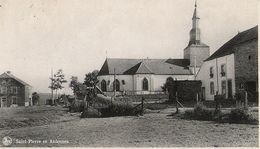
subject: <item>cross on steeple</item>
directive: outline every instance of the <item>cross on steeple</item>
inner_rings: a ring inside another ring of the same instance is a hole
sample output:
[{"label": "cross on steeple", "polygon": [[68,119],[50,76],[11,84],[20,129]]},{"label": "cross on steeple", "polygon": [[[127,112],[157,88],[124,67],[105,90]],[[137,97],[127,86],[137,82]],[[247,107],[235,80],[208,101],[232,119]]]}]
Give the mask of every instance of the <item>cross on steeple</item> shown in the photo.
[{"label": "cross on steeple", "polygon": [[200,44],[200,33],[199,24],[199,20],[200,18],[198,17],[197,8],[197,0],[195,0],[195,6],[193,15],[192,20],[192,28],[190,32],[190,40],[189,45],[194,44]]}]

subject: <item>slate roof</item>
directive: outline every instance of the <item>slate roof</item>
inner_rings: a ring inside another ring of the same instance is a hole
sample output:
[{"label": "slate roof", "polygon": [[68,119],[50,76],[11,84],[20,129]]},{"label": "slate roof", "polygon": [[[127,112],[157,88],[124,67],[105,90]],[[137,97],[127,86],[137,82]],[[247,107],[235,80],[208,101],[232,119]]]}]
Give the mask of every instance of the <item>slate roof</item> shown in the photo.
[{"label": "slate roof", "polygon": [[117,74],[128,75],[141,74],[145,74],[170,75],[174,74],[187,75],[192,75],[192,74],[188,68],[189,63],[189,59],[123,59],[111,58],[107,58],[104,63],[101,69],[100,70],[99,75],[113,75],[114,73],[114,67],[115,69],[115,73]]},{"label": "slate roof", "polygon": [[0,75],[0,78],[11,78],[17,81],[23,85],[26,86],[31,86],[29,84],[16,77],[10,73],[4,72],[4,73]]},{"label": "slate roof", "polygon": [[246,42],[253,40],[258,39],[258,26],[256,26],[252,28],[237,34],[236,36],[235,36],[221,47],[207,59],[204,61],[208,61],[217,58],[234,53],[235,51],[235,47]]}]

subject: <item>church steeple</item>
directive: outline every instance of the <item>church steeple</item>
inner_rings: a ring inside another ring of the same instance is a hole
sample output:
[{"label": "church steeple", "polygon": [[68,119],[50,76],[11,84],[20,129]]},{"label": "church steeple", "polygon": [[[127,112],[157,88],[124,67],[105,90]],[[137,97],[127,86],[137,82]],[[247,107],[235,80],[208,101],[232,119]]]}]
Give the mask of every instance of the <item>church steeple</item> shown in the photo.
[{"label": "church steeple", "polygon": [[192,28],[190,32],[190,38],[189,45],[194,44],[200,44],[200,33],[199,24],[199,20],[200,18],[198,17],[197,8],[197,0],[195,0],[195,6],[193,15],[192,20]]},{"label": "church steeple", "polygon": [[193,11],[192,22],[192,28],[190,31],[190,38],[188,46],[184,49],[184,59],[188,59],[190,62],[190,70],[193,72],[197,71],[198,69],[202,64],[205,59],[209,57],[209,46],[202,42],[200,38],[200,34],[199,21],[200,19],[198,15],[197,6],[197,1],[195,0],[194,13]]}]

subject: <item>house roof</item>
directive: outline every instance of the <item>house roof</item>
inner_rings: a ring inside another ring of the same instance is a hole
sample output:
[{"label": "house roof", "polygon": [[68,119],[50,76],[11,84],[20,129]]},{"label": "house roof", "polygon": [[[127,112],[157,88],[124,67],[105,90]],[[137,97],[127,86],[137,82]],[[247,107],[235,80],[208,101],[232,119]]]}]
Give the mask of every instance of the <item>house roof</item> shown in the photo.
[{"label": "house roof", "polygon": [[189,60],[187,59],[123,59],[111,58],[107,58],[104,63],[101,69],[100,70],[99,75],[113,75],[114,73],[114,67],[115,69],[115,74],[133,75],[134,74],[156,74],[160,75],[173,74],[179,74],[190,75],[192,74],[188,68],[187,66],[189,65]]},{"label": "house roof", "polygon": [[4,72],[4,73],[0,75],[0,78],[11,78],[17,81],[23,85],[27,86],[31,86],[29,84],[16,77],[10,73],[6,72]]},{"label": "house roof", "polygon": [[258,26],[256,26],[252,28],[237,34],[236,36],[235,36],[221,47],[207,59],[204,61],[208,61],[217,58],[234,53],[235,51],[235,47],[249,41],[253,40],[258,39]]}]

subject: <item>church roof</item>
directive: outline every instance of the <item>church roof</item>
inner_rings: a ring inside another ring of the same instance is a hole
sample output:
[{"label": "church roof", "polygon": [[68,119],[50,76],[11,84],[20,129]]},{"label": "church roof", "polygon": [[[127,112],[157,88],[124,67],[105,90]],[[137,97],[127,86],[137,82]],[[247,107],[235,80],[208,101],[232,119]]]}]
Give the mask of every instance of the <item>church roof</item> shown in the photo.
[{"label": "church roof", "polygon": [[224,56],[231,54],[235,52],[235,48],[234,47],[242,44],[249,41],[256,39],[258,39],[258,26],[256,26],[252,28],[237,34],[236,36],[235,36],[221,47],[207,59],[204,61],[207,61]]},{"label": "church roof", "polygon": [[114,73],[114,67],[115,69],[115,74],[131,75],[138,74],[145,74],[170,75],[176,74],[183,75],[192,75],[192,74],[188,68],[189,63],[189,59],[123,59],[111,58],[107,58],[102,67],[100,70],[99,75],[113,75]]},{"label": "church roof", "polygon": [[2,78],[6,79],[4,78],[9,78],[13,79],[17,81],[23,85],[26,86],[31,86],[29,84],[16,77],[10,73],[6,72],[4,72],[4,73],[0,75],[0,80]]}]

